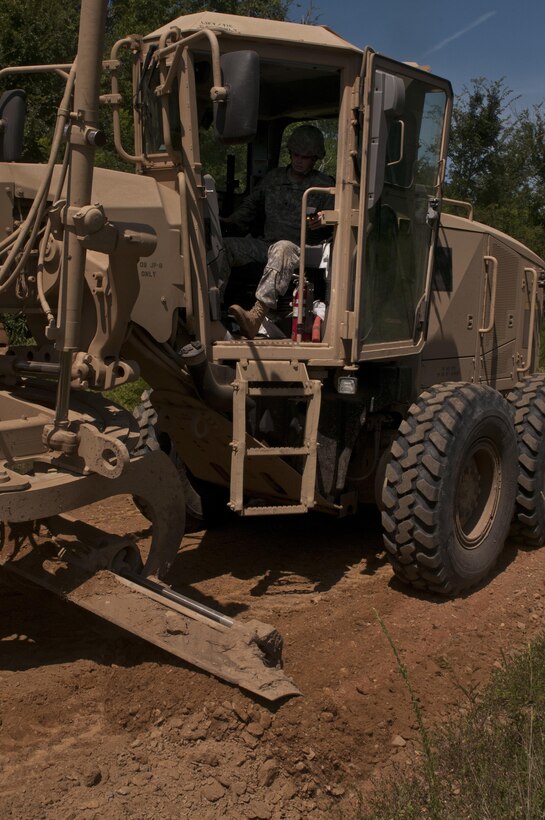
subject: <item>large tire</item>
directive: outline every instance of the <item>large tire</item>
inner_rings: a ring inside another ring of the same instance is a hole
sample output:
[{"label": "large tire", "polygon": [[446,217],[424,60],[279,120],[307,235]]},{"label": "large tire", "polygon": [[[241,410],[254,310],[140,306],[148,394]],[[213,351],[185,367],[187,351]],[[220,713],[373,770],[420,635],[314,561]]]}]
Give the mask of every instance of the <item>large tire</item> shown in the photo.
[{"label": "large tire", "polygon": [[518,485],[516,497],[515,514],[511,534],[514,540],[528,546],[538,547],[545,545],[545,375],[537,374],[522,380],[507,397],[515,412],[515,427],[518,443]]},{"label": "large tire", "polygon": [[448,383],[428,388],[410,408],[393,444],[383,489],[383,513],[384,543],[391,563],[398,578],[414,587],[442,594],[453,595],[472,587],[488,575],[496,562],[508,535],[514,507],[517,475],[517,445],[510,406],[500,394],[488,387],[465,383]]}]

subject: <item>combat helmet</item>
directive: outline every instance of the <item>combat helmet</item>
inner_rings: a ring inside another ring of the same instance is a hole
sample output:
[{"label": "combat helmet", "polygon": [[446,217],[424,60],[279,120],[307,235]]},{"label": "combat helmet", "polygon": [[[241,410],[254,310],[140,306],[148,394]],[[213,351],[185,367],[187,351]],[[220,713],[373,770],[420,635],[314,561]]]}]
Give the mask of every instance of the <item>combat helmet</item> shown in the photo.
[{"label": "combat helmet", "polygon": [[322,160],[326,154],[323,135],[318,127],[311,125],[301,125],[294,129],[287,139],[287,146],[288,150],[306,156],[312,156]]}]

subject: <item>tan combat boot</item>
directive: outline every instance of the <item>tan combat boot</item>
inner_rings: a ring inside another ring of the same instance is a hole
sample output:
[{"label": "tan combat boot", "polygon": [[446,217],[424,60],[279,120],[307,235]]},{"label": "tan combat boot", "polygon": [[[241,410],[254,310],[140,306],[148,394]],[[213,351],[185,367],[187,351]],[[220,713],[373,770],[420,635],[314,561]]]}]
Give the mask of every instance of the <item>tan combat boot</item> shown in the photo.
[{"label": "tan combat boot", "polygon": [[249,339],[253,339],[256,335],[264,318],[268,315],[269,309],[266,305],[257,300],[255,304],[248,312],[238,305],[232,305],[229,309],[228,313],[236,320],[241,330],[242,335]]}]

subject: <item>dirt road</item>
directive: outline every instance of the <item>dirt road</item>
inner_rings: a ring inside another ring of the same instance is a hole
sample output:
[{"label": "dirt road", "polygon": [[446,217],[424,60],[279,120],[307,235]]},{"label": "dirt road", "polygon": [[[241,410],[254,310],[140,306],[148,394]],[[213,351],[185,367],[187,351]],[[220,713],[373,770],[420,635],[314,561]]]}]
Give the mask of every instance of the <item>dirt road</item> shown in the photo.
[{"label": "dirt road", "polygon": [[[487,584],[461,600],[445,601],[411,593],[394,581],[382,549],[377,513],[370,509],[359,518],[340,521],[318,516],[242,520],[230,518],[218,529],[186,535],[169,581],[186,593],[188,581],[202,601],[233,616],[252,617],[274,624],[285,638],[284,665],[304,694],[272,708],[194,669],[43,591],[14,587],[5,575],[0,576],[0,811],[4,818],[249,818],[317,818],[355,816],[366,799],[373,777],[410,765],[421,751],[410,699],[374,610],[380,613],[407,666],[429,727],[465,711],[507,653],[519,650],[542,629],[545,599],[545,551],[506,550],[500,568]],[[150,531],[128,497],[120,497],[86,511],[89,521],[112,531],[136,533],[145,543]]]}]

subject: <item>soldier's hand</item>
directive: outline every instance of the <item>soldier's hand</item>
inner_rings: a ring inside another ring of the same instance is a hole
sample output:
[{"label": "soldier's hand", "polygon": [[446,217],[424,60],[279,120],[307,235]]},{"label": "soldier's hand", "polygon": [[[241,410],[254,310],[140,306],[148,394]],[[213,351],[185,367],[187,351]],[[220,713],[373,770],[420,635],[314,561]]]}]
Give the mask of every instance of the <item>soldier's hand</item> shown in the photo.
[{"label": "soldier's hand", "polygon": [[307,217],[307,226],[309,230],[315,230],[319,228],[323,227],[322,218],[322,212],[317,212],[312,214]]}]

